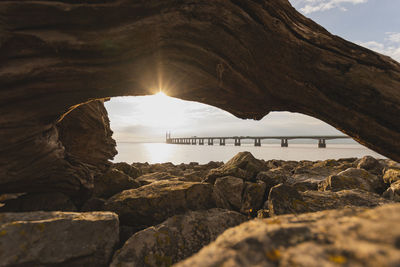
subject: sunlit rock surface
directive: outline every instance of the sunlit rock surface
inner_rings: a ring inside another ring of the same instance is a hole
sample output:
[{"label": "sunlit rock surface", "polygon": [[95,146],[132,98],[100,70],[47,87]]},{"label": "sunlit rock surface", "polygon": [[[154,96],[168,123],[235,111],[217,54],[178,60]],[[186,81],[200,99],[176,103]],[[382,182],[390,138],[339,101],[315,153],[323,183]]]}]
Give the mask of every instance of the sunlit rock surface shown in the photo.
[{"label": "sunlit rock surface", "polygon": [[171,216],[191,210],[196,210],[207,209],[215,207],[215,202],[212,195],[213,190],[211,185],[207,183],[202,183],[175,181],[170,181],[166,180],[156,182],[140,187],[136,189],[126,190],[114,196],[108,200],[105,205],[105,209],[114,212],[118,214],[122,224],[137,227],[144,227],[154,225],[159,223]]},{"label": "sunlit rock surface", "polygon": [[217,168],[211,170],[206,177],[205,181],[209,183],[214,184],[217,178],[227,176],[232,176],[237,177],[243,179],[247,181],[255,181],[257,175],[260,171],[267,170],[268,166],[261,160],[257,159],[249,152],[240,152],[223,165]]},{"label": "sunlit rock surface", "polygon": [[0,266],[107,266],[114,250],[118,242],[119,224],[118,218],[116,214],[108,212],[80,213],[55,212],[31,212],[27,213],[0,213]]},{"label": "sunlit rock surface", "polygon": [[360,189],[371,192],[382,193],[385,187],[384,182],[381,176],[374,175],[367,171],[363,169],[350,168],[335,175],[329,176],[328,178],[319,184],[321,190],[327,190],[338,191],[346,189]]},{"label": "sunlit rock surface", "polygon": [[[346,227],[347,219],[355,221],[363,211],[359,207],[388,207],[383,213],[398,212],[398,206],[389,206],[399,199],[398,163],[385,159],[376,160],[383,168],[380,175],[361,159],[347,159],[316,161],[297,161],[257,160],[248,151],[237,155],[231,160],[235,176],[217,177],[214,184],[198,182],[228,164],[212,163],[202,165],[195,163],[175,165],[171,163],[155,164],[123,163],[113,164],[103,176],[96,175],[92,197],[82,203],[72,201],[69,195],[58,192],[39,193],[25,192],[0,195],[0,212],[6,210],[21,213],[0,213],[0,255],[17,255],[16,258],[6,257],[7,266],[55,265],[66,266],[106,266],[114,253],[114,265],[168,265],[186,258],[214,239],[227,228],[248,219],[273,217],[264,224],[258,219],[245,226],[231,229],[229,236],[222,234],[223,243],[221,252],[201,263],[207,266],[248,266],[255,262],[261,266],[293,266],[294,262],[300,266],[343,264],[366,266],[390,266],[396,260],[394,251],[399,250],[397,229],[389,234],[393,226],[389,219],[398,220],[397,216],[381,215],[374,212],[367,216],[368,222],[360,221]],[[347,180],[343,187],[317,188],[317,183],[323,184],[332,176],[344,176]],[[381,231],[384,241],[361,236],[369,230],[374,233]],[[82,213],[50,212],[21,212],[35,210],[58,210],[78,210]],[[118,214],[101,212],[87,213],[83,211],[105,211],[114,211]],[[44,230],[36,228],[43,224],[49,224]],[[250,181],[243,173],[252,173]],[[29,244],[29,250],[21,249],[25,244]],[[387,227],[380,228],[376,224],[382,224]],[[257,233],[248,237],[241,237],[252,233]],[[375,165],[376,161],[366,158]],[[217,206],[225,209],[211,209]],[[346,246],[342,247],[340,242],[345,242]],[[124,190],[133,186],[138,188]],[[350,206],[351,210],[342,211]],[[306,213],[318,211],[322,213]],[[259,164],[260,168],[253,168]]]},{"label": "sunlit rock surface", "polygon": [[[77,197],[88,194],[92,185],[92,171],[88,164],[99,168],[104,167],[115,152],[107,124],[107,116],[99,105],[81,106],[80,116],[71,117],[77,105],[114,96],[152,94],[162,88],[168,95],[209,104],[224,109],[239,117],[260,119],[271,111],[284,111],[299,112],[319,118],[348,134],[363,144],[392,159],[400,161],[400,93],[400,64],[389,58],[332,35],[323,28],[299,13],[285,0],[268,1],[238,0],[152,1],[76,1],[65,0],[61,1],[0,1],[0,30],[0,86],[0,192],[36,192],[44,188]],[[55,126],[59,122],[66,127]]]},{"label": "sunlit rock surface", "polygon": [[360,206],[373,207],[390,203],[390,201],[388,201],[377,194],[358,189],[348,190],[343,190],[336,192],[331,192],[329,191],[323,192],[308,190],[310,191],[301,192],[297,191],[293,186],[280,184],[272,188],[269,193],[267,202],[264,205],[269,211],[270,216],[294,213],[301,213],[317,211],[329,209],[337,209],[354,206],[355,207]]},{"label": "sunlit rock surface", "polygon": [[395,204],[368,210],[360,208],[355,209],[335,210],[324,211],[313,213],[279,216],[274,218],[259,220],[253,220],[227,230],[212,243],[190,258],[175,265],[177,267],[208,266],[295,266],[365,266],[397,266],[400,261],[400,229],[398,225],[400,218],[400,204]]},{"label": "sunlit rock surface", "polygon": [[400,180],[400,169],[389,169],[385,171],[383,178],[384,182],[390,184]]},{"label": "sunlit rock surface", "polygon": [[192,255],[197,252],[204,246],[213,241],[228,228],[233,227],[247,220],[245,216],[233,211],[229,211],[221,209],[213,209],[202,211],[190,211],[183,215],[177,215],[172,217],[158,225],[146,229],[136,233],[126,242],[122,249],[116,253],[110,266],[114,267],[125,266],[169,266]]},{"label": "sunlit rock surface", "polygon": [[389,188],[384,192],[382,196],[391,200],[392,200],[400,202],[400,180],[397,181],[391,184]]}]

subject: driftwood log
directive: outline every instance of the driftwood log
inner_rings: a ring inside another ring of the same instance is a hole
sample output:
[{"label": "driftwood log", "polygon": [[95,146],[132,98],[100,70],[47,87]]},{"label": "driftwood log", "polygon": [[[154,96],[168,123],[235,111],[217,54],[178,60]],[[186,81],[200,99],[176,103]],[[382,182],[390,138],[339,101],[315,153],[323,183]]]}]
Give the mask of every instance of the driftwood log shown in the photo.
[{"label": "driftwood log", "polygon": [[[116,96],[153,94],[161,87],[171,96],[201,102],[221,108],[241,118],[260,119],[271,111],[291,111],[310,115],[328,123],[370,148],[396,161],[400,161],[400,64],[388,57],[381,55],[332,35],[316,23],[300,14],[285,0],[105,0],[13,1],[0,1],[0,192],[61,191],[78,197],[91,189],[95,162],[84,158],[97,159],[101,167],[115,153],[105,110],[96,113],[104,125],[94,123],[94,117],[88,115],[87,127],[63,127],[63,119],[75,107],[93,100]],[[71,137],[66,141],[59,136],[61,127],[63,136],[90,138],[90,130],[99,142],[79,153],[69,148]],[[101,104],[91,104],[87,112],[102,110]]]}]

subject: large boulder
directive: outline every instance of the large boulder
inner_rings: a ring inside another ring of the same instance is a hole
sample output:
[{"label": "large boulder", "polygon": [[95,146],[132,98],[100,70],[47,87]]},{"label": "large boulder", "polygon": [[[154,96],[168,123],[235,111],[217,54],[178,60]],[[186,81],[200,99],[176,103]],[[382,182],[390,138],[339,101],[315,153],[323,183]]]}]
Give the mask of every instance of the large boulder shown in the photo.
[{"label": "large boulder", "polygon": [[305,266],[309,267],[330,266],[365,266],[369,267],[384,266],[398,266],[400,259],[399,237],[400,231],[398,224],[400,220],[400,204],[396,204],[370,209],[363,208],[325,211],[304,214],[280,216],[261,220],[253,220],[227,230],[213,242],[191,257],[173,266],[178,267],[241,266]]},{"label": "large boulder", "polygon": [[269,210],[270,217],[271,216],[292,213],[300,213],[308,211],[303,199],[300,193],[294,188],[290,186],[282,184],[280,184],[271,188],[268,196],[268,200],[264,203],[264,208]]},{"label": "large boulder", "polygon": [[386,198],[391,200],[400,202],[400,180],[397,181],[391,184],[389,188],[384,192],[382,196]]},{"label": "large boulder", "polygon": [[290,176],[290,173],[280,167],[272,169],[271,169],[267,171],[263,171],[258,173],[256,180],[264,182],[266,186],[266,190],[268,194],[270,190],[273,186],[283,183],[286,183]]},{"label": "large boulder", "polygon": [[359,162],[357,166],[357,168],[362,169],[364,169],[372,173],[377,175],[381,175],[382,174],[383,166],[379,161],[371,156],[364,156]]},{"label": "large boulder", "polygon": [[263,206],[269,210],[269,216],[293,213],[296,214],[301,213],[318,211],[330,209],[336,209],[353,206],[354,207],[362,206],[367,207],[372,207],[386,204],[391,202],[381,197],[377,194],[358,189],[348,190],[344,190],[336,192],[328,191],[323,192],[317,191],[310,191],[300,192],[291,186],[281,184],[272,188],[269,194],[268,199]]},{"label": "large boulder", "polygon": [[109,262],[116,245],[118,244],[119,226],[118,216],[114,213],[106,212],[78,213],[62,212],[31,212],[27,213],[1,213],[0,218],[0,266],[107,266]]},{"label": "large boulder", "polygon": [[202,211],[190,211],[183,215],[176,215],[156,226],[145,229],[133,235],[118,252],[114,256],[110,267],[139,266],[168,266],[186,258],[197,252],[203,247],[213,241],[228,228],[233,227],[245,221],[246,217],[237,212],[218,209],[213,209]]},{"label": "large boulder", "polygon": [[[107,120],[107,116],[98,116],[99,127],[92,128],[90,122],[69,140],[77,143],[77,149],[84,150],[83,157],[68,152],[68,144],[59,138],[56,125],[72,115],[73,110],[92,100],[124,95],[144,95],[154,93],[160,84],[162,77],[156,77],[155,70],[159,71],[164,80],[169,79],[175,82],[167,90],[169,95],[216,106],[242,118],[260,119],[273,110],[287,110],[304,113],[327,122],[358,140],[363,144],[392,159],[400,161],[399,102],[400,64],[390,58],[353,44],[333,35],[295,10],[287,0],[265,1],[194,1],[189,4],[185,1],[108,1],[99,1],[0,1],[1,40],[0,103],[0,193],[37,192],[43,187],[78,196],[90,191],[92,178],[85,163],[94,160],[102,166],[115,153],[109,131],[101,123]],[[92,157],[90,150],[104,148],[104,153],[95,153]],[[73,129],[76,117],[66,129]]]},{"label": "large boulder", "polygon": [[333,175],[352,167],[354,167],[354,163],[355,159],[351,158],[347,159],[336,160],[330,159],[322,161],[313,162],[309,161],[301,161],[296,168],[293,169],[292,173],[292,177],[297,181],[309,180],[313,180],[320,181],[331,175]]},{"label": "large boulder", "polygon": [[16,212],[39,211],[75,211],[78,209],[76,207],[69,197],[62,193],[51,192],[49,193],[37,193],[25,194],[18,197],[3,202],[4,206],[0,208],[0,212]]},{"label": "large boulder", "polygon": [[122,224],[137,227],[145,227],[157,224],[174,215],[183,213],[189,210],[196,210],[207,209],[215,207],[215,203],[213,197],[213,190],[212,185],[205,183],[192,182],[172,181],[164,180],[166,181],[159,181],[134,189],[126,190],[108,199],[105,205],[105,210],[113,211],[118,214]]},{"label": "large boulder", "polygon": [[94,185],[93,196],[97,197],[108,198],[124,190],[136,188],[140,186],[140,183],[121,171],[113,168],[110,168],[107,172],[102,175],[94,177]]},{"label": "large boulder", "polygon": [[124,173],[134,179],[140,176],[142,173],[140,169],[136,167],[125,162],[117,162],[119,163],[114,163],[112,166],[112,168],[116,169]]},{"label": "large boulder", "polygon": [[255,181],[257,175],[260,171],[267,170],[268,166],[262,161],[257,159],[249,152],[240,152],[231,159],[225,164],[218,168],[210,170],[205,180],[207,182],[214,184],[215,180],[220,177],[228,176],[232,176],[236,177],[241,178],[247,181]]},{"label": "large boulder", "polygon": [[242,201],[240,211],[245,214],[252,216],[256,215],[258,210],[262,208],[263,204],[267,198],[266,193],[266,186],[264,182],[260,181],[256,182],[258,183],[246,182],[245,185],[242,196]]},{"label": "large boulder", "polygon": [[374,175],[363,169],[350,168],[335,175],[329,176],[326,180],[322,182],[319,186],[321,190],[325,190],[338,191],[346,189],[360,189],[371,192],[381,193],[385,190],[385,186],[381,177]]},{"label": "large boulder", "polygon": [[400,180],[400,169],[389,169],[385,171],[383,177],[384,182],[388,184],[391,184],[395,182]]},{"label": "large boulder", "polygon": [[214,185],[214,193],[217,207],[233,210],[239,211],[241,208],[242,198],[244,186],[244,182],[242,179],[230,176],[225,177],[217,178]]}]

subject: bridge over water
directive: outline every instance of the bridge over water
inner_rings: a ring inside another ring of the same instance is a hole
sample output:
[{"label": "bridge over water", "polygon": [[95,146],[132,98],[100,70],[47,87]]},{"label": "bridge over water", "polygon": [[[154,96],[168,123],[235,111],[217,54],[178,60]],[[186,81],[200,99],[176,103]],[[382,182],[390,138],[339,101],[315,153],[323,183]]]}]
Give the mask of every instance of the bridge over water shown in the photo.
[{"label": "bridge over water", "polygon": [[261,146],[261,140],[272,139],[281,140],[281,147],[288,147],[288,140],[301,139],[305,139],[318,140],[318,148],[326,148],[326,140],[341,139],[348,139],[351,137],[340,135],[312,136],[227,136],[217,137],[213,136],[205,137],[196,137],[198,136],[173,138],[170,133],[166,133],[166,143],[169,144],[201,145],[205,145],[205,140],[208,145],[214,145],[214,141],[219,141],[219,146],[225,146],[227,140],[234,140],[234,146],[240,146],[242,140],[254,140],[254,146]]}]

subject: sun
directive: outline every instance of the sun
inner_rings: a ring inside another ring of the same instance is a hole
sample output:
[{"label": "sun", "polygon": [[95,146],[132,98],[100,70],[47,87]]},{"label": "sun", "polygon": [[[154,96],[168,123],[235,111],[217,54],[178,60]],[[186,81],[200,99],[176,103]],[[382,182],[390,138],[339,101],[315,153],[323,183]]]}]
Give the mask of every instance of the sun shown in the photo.
[{"label": "sun", "polygon": [[184,124],[186,120],[184,109],[184,105],[183,101],[175,98],[170,97],[161,90],[159,92],[153,95],[146,96],[140,97],[140,102],[137,103],[136,108],[137,111],[140,115],[140,120],[142,125],[155,126],[161,127],[167,129],[171,129],[178,126]]},{"label": "sun", "polygon": [[158,93],[154,94],[154,96],[159,97],[167,97],[167,96],[161,89]]}]

